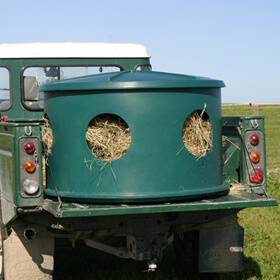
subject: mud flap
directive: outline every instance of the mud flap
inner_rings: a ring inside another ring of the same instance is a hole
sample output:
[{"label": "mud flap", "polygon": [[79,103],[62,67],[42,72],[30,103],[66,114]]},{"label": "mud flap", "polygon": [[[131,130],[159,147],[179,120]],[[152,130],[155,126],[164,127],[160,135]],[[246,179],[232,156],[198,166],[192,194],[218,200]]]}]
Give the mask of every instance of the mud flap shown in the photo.
[{"label": "mud flap", "polygon": [[4,279],[7,280],[14,279],[12,280],[48,279],[52,279],[52,275],[54,263],[53,259],[54,253],[54,238],[48,238],[39,236],[32,240],[26,240],[23,236],[23,232],[21,228],[14,228],[11,233],[8,237],[3,243],[4,271]]},{"label": "mud flap", "polygon": [[242,271],[243,267],[243,249],[244,231],[242,227],[238,224],[237,219],[237,215],[233,214],[215,222],[207,224],[200,230],[199,235],[199,272],[235,272]]}]

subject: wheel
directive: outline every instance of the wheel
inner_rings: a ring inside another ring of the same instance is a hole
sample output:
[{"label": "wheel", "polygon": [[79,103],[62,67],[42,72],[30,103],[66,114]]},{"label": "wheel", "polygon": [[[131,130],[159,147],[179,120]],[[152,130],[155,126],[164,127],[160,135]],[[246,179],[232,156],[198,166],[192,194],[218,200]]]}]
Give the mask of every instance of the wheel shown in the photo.
[{"label": "wheel", "polygon": [[198,272],[198,249],[199,240],[198,231],[190,231],[182,234],[176,234],[175,236],[173,246],[174,244],[174,249],[176,257],[179,263],[183,268],[185,270],[189,273],[193,274],[197,274]]}]

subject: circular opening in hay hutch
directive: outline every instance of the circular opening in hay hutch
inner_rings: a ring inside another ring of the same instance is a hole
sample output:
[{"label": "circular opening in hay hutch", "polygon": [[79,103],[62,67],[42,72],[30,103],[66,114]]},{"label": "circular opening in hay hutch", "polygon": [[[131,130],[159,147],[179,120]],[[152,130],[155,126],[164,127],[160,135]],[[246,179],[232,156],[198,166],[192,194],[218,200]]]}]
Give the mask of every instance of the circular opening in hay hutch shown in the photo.
[{"label": "circular opening in hay hutch", "polygon": [[43,149],[44,155],[48,156],[49,155],[51,154],[53,143],[53,133],[50,121],[48,115],[45,114],[44,119],[44,124],[42,128],[42,135]]},{"label": "circular opening in hay hutch", "polygon": [[129,148],[131,141],[131,134],[130,129],[127,123],[119,116],[112,114],[101,114],[92,119],[87,128],[86,134],[86,138],[88,146],[90,150],[94,156],[101,160],[108,161],[113,161],[122,157],[126,153]]},{"label": "circular opening in hay hutch", "polygon": [[206,156],[207,152],[209,152],[213,146],[212,141],[212,127],[209,118],[208,114],[203,110],[196,110],[191,113],[185,120],[183,125],[182,134],[183,141],[185,146],[190,153],[199,158]]}]

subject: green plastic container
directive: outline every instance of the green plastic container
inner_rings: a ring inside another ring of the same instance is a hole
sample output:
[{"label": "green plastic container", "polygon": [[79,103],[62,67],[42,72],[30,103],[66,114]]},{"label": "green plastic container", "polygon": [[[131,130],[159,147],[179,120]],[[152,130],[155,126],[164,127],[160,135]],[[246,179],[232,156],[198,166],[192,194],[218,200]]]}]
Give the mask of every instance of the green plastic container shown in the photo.
[{"label": "green plastic container", "polygon": [[[124,72],[102,74],[61,81],[45,85],[40,90],[45,92],[45,112],[49,117],[52,126],[54,139],[52,152],[49,158],[58,192],[61,197],[74,199],[78,201],[97,202],[105,203],[182,200],[198,197],[202,197],[228,190],[228,184],[223,182],[222,165],[221,101],[221,87],[225,87],[222,81],[199,77],[157,72],[124,71]],[[111,162],[98,159],[90,152],[85,136],[88,125],[92,119],[101,114],[112,114],[121,117],[129,126],[131,133],[131,143],[127,152],[120,158]],[[199,158],[190,153],[185,146],[182,137],[182,130],[185,119],[194,111],[205,109],[212,126],[212,134],[213,146],[204,157]],[[48,169],[48,187],[45,193],[51,196],[56,196],[53,180]]]}]

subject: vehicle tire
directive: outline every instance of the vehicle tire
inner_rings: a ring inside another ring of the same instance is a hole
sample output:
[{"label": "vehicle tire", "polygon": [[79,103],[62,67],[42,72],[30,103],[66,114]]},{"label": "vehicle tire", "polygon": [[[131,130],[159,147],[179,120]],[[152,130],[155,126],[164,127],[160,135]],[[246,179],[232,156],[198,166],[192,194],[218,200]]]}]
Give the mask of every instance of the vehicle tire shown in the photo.
[{"label": "vehicle tire", "polygon": [[185,271],[194,275],[198,274],[198,249],[199,240],[198,231],[190,231],[182,234],[176,234],[174,238],[174,242],[173,244],[176,257],[179,263]]}]

